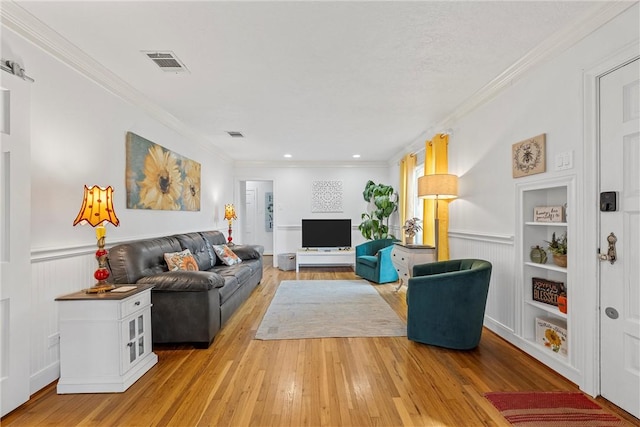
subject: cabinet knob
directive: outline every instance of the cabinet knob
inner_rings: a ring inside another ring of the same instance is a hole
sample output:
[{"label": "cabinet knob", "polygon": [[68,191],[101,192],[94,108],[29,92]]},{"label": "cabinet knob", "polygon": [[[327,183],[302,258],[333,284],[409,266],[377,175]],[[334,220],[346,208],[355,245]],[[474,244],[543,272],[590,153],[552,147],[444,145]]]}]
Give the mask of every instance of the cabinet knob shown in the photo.
[{"label": "cabinet knob", "polygon": [[142,303],[140,301],[136,301],[134,304],[134,305],[138,306]]},{"label": "cabinet knob", "polygon": [[133,346],[133,342],[128,342],[127,345],[128,347],[132,347]]}]

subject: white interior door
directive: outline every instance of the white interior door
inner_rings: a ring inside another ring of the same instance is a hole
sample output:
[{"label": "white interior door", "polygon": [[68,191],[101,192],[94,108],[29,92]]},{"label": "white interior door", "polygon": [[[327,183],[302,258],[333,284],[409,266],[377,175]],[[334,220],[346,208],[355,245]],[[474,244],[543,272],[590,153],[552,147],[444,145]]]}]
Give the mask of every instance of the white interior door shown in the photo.
[{"label": "white interior door", "polygon": [[615,240],[616,259],[613,263],[609,260],[603,260],[600,265],[601,395],[633,415],[640,418],[640,186],[640,82],[639,59],[632,62],[600,78],[600,192],[617,192],[617,210],[600,212],[600,252],[606,254],[609,247],[608,238]]},{"label": "white interior door", "polygon": [[252,188],[247,188],[245,195],[245,212],[246,218],[244,222],[244,228],[243,243],[255,243],[256,241],[255,233],[256,225],[257,209],[256,190]]},{"label": "white interior door", "polygon": [[0,71],[0,166],[0,384],[1,415],[4,415],[28,400],[30,391],[29,374],[30,353],[29,346],[30,337],[29,332],[29,302],[31,282],[30,275],[30,196],[30,100],[29,83],[5,72]]}]

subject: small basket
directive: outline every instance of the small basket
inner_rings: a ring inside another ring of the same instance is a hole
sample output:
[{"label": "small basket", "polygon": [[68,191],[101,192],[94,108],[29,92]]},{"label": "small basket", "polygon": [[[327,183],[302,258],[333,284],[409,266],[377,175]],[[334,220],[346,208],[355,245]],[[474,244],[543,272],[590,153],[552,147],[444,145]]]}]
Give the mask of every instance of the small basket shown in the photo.
[{"label": "small basket", "polygon": [[278,268],[283,271],[288,271],[295,270],[296,266],[296,253],[284,253],[278,255]]}]

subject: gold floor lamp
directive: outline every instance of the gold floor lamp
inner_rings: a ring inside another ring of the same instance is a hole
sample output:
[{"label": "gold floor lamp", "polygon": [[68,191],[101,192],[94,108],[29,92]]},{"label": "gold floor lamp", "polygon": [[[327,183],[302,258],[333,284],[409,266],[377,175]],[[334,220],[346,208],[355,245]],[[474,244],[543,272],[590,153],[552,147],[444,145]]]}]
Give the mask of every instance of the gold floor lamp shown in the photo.
[{"label": "gold floor lamp", "polygon": [[418,197],[424,199],[435,199],[434,241],[436,262],[438,261],[439,243],[439,227],[438,200],[444,200],[455,199],[458,194],[458,176],[450,174],[432,174],[419,177],[418,182]]}]

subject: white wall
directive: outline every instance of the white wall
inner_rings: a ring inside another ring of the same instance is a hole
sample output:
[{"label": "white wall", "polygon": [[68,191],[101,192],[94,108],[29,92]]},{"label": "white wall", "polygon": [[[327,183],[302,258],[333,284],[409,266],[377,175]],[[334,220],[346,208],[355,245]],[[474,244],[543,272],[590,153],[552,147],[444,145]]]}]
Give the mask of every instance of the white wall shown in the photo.
[{"label": "white wall", "polygon": [[[368,180],[396,186],[397,176],[390,176],[389,167],[385,165],[352,163],[343,165],[321,166],[306,164],[298,164],[292,162],[269,166],[238,164],[235,169],[236,181],[272,180],[274,197],[274,231],[275,235],[274,254],[294,252],[301,247],[301,218],[350,218],[352,222],[352,246],[362,243],[364,239],[357,228],[361,221],[361,214],[367,210],[367,204],[363,198],[362,193]],[[335,213],[311,213],[312,191],[313,181],[343,181],[343,212]],[[275,256],[274,263],[278,262]]]},{"label": "white wall", "polygon": [[[36,81],[31,86],[31,181],[32,267],[33,279],[31,285],[31,393],[59,377],[59,347],[49,343],[58,333],[55,297],[94,285],[93,272],[97,265],[93,255],[96,243],[94,229],[86,226],[72,227],[73,222],[81,206],[84,185],[114,186],[114,206],[120,222],[120,227],[107,226],[107,247],[124,240],[201,230],[226,229],[223,213],[224,201],[233,199],[232,164],[221,160],[216,152],[186,138],[153,119],[142,110],[128,103],[74,71],[15,34],[2,27],[2,57],[18,61]],[[200,212],[132,210],[126,208],[125,174],[125,134],[131,131],[180,154],[201,163],[201,208]]]},{"label": "white wall", "polygon": [[[450,205],[450,237],[452,258],[478,257],[490,260],[494,266],[487,311],[490,327],[517,344],[517,338],[513,336],[517,313],[514,289],[515,284],[514,253],[520,249],[514,247],[516,204],[515,184],[562,176],[574,176],[577,180],[577,198],[569,205],[569,212],[580,227],[582,213],[595,211],[597,206],[588,204],[589,194],[596,189],[585,188],[584,177],[598,172],[585,168],[585,138],[584,71],[588,70],[631,43],[638,43],[639,11],[636,5],[558,56],[540,65],[512,84],[489,102],[452,124],[453,133],[449,145],[449,171],[460,176],[460,198]],[[546,133],[546,173],[516,179],[512,178],[511,155],[512,144],[542,133]],[[576,235],[570,237],[575,250],[585,252],[585,262],[596,263],[595,250],[583,249],[585,237],[596,231],[583,226]],[[567,151],[573,152],[574,168],[557,172],[554,167],[554,156]],[[578,303],[573,306],[581,308],[572,314],[573,325],[583,325],[588,318],[593,317],[593,308]],[[581,278],[581,269],[574,269],[573,276],[582,292],[573,293],[580,299],[587,288]],[[579,328],[582,334],[577,341],[582,345],[592,338],[593,332]],[[584,358],[593,358],[592,354],[586,352]],[[588,361],[578,367],[582,369],[589,365]],[[584,377],[582,383],[595,381]],[[581,375],[592,375],[583,371]]]}]

